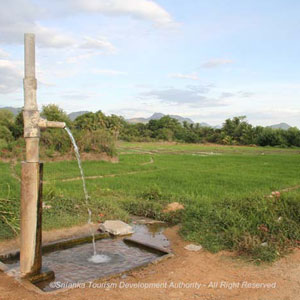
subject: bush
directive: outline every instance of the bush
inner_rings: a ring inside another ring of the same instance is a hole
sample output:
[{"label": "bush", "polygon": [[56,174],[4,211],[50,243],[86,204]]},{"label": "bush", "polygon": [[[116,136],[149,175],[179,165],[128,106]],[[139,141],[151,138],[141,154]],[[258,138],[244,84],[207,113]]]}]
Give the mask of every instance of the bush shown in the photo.
[{"label": "bush", "polygon": [[7,141],[5,139],[1,139],[0,137],[0,151],[1,151],[5,149],[7,149],[8,145]]},{"label": "bush", "polygon": [[68,136],[64,130],[60,129],[49,128],[49,129],[44,130],[41,134],[41,140],[40,138],[41,146],[41,152],[51,151],[51,153],[55,152],[55,151],[60,153],[63,154],[71,150],[71,142]]},{"label": "bush", "polygon": [[170,224],[178,224],[182,219],[183,210],[174,211],[166,213],[167,212],[162,212],[167,204],[175,200],[172,195],[163,194],[159,187],[153,186],[142,193],[135,199],[125,199],[121,204],[124,209],[131,214],[155,219],[167,222]]},{"label": "bush", "polygon": [[2,139],[8,142],[12,141],[13,140],[13,136],[11,132],[7,127],[3,126],[0,125],[0,139]]},{"label": "bush", "polygon": [[106,130],[100,129],[99,129],[95,131],[78,131],[76,135],[78,146],[81,152],[103,152],[112,157],[116,155],[115,139],[114,138],[112,134]]}]

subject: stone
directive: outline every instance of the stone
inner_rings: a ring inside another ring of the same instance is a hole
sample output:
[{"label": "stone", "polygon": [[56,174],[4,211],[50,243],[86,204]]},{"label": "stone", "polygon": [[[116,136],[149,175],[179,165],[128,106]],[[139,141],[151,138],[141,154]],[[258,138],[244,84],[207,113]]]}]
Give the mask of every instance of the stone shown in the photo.
[{"label": "stone", "polygon": [[134,233],[134,232],[133,228],[129,225],[119,220],[108,220],[101,224],[100,223],[99,229],[104,232],[107,232],[113,235],[128,235]]},{"label": "stone", "polygon": [[186,250],[193,251],[199,251],[203,248],[202,247],[201,245],[190,244],[184,247]]},{"label": "stone", "polygon": [[163,211],[163,212],[167,213],[168,212],[172,212],[184,209],[184,206],[181,204],[177,202],[171,202],[173,203],[168,204]]}]

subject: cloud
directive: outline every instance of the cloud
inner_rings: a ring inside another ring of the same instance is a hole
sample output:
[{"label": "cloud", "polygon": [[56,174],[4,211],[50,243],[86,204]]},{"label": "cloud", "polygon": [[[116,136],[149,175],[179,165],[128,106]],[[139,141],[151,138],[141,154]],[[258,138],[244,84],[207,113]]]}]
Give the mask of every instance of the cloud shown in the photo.
[{"label": "cloud", "polygon": [[225,98],[233,98],[231,97],[240,98],[248,98],[254,95],[254,93],[245,91],[239,91],[234,93],[230,92],[225,92],[221,93],[220,98],[224,99]]},{"label": "cloud", "polygon": [[210,89],[206,86],[188,86],[184,89],[174,88],[169,88],[157,90],[153,90],[140,94],[143,99],[154,99],[158,100],[163,103],[180,104],[184,104],[195,107],[200,107],[219,106],[225,104],[219,99],[210,98],[206,95]]},{"label": "cloud", "polygon": [[[54,28],[43,25],[38,21],[53,17],[47,15],[47,11],[27,0],[11,0],[6,2],[5,9],[0,10],[0,43],[5,44],[23,44],[24,36],[24,32],[36,33],[36,42],[40,47],[53,48],[64,48],[69,47],[87,49],[97,49],[107,53],[112,53],[116,52],[116,48],[105,38],[100,38],[84,37],[82,41],[74,37],[69,33],[56,28]],[[70,15],[70,10],[65,12]]]},{"label": "cloud", "polygon": [[48,22],[56,18],[61,18],[67,16],[73,16],[77,13],[83,14],[89,16],[94,13],[100,13],[104,15],[117,16],[129,16],[140,19],[153,21],[156,25],[169,26],[174,23],[169,13],[153,1],[145,0],[82,0],[54,1],[50,4],[45,1],[40,2],[27,0],[11,0],[6,2],[4,8],[0,10],[0,44],[23,44],[24,32],[31,32],[36,34],[36,42],[40,47],[51,48],[65,48],[96,49],[101,51],[105,54],[111,54],[116,52],[116,48],[107,38],[103,37],[98,38],[86,37],[81,41],[76,35],[64,30],[45,25],[44,21]]},{"label": "cloud", "polygon": [[237,93],[239,97],[247,98],[252,96],[256,94],[252,92],[242,91],[240,91]]},{"label": "cloud", "polygon": [[60,31],[50,28],[49,28],[35,24],[32,31],[37,35],[37,44],[41,46],[41,47],[56,48],[62,48],[74,46],[76,42],[74,38],[67,34],[59,32]]},{"label": "cloud", "polygon": [[112,109],[111,108],[110,113],[124,116],[128,116],[132,117],[137,116],[135,117],[140,117],[146,114],[153,114],[153,110],[152,109],[148,109],[144,107],[124,107],[122,108]]},{"label": "cloud", "polygon": [[11,0],[5,2],[5,4],[0,11],[0,43],[5,44],[23,44],[24,32],[30,32],[34,33],[38,36],[37,41],[38,44],[43,47],[56,47],[60,48],[62,47],[74,45],[74,39],[68,34],[56,29],[43,26],[37,20],[47,17],[44,9],[27,0]]},{"label": "cloud", "polygon": [[79,45],[79,48],[86,49],[96,49],[109,53],[114,53],[116,52],[116,48],[104,37],[99,38],[85,37],[84,40],[84,42]]},{"label": "cloud", "polygon": [[220,96],[220,98],[224,98],[222,99],[226,98],[230,98],[235,96],[235,94],[233,93],[227,92],[223,92]]},{"label": "cloud", "polygon": [[139,19],[147,20],[152,22],[157,25],[162,26],[171,26],[176,25],[172,18],[170,14],[163,8],[159,5],[153,1],[147,0],[101,0],[103,1],[95,0],[74,0],[70,2],[72,6],[78,10],[87,12],[100,13],[105,15],[114,16],[128,16]]},{"label": "cloud", "polygon": [[78,64],[79,61],[86,60],[100,53],[91,52],[87,52],[87,53],[78,54],[76,55],[70,56],[66,58],[65,62],[69,64]]},{"label": "cloud", "polygon": [[59,48],[70,47],[75,45],[76,41],[71,35],[62,32],[56,29],[46,27],[42,26],[35,22],[30,22],[20,23],[16,22],[15,24],[10,24],[0,27],[0,43],[5,44],[23,44],[24,38],[24,32],[28,32],[36,34],[36,42],[40,47],[53,48]]},{"label": "cloud", "polygon": [[9,57],[9,53],[8,53],[2,49],[0,47],[0,59],[7,58]]},{"label": "cloud", "polygon": [[116,70],[106,69],[96,69],[92,70],[92,73],[96,74],[105,75],[115,76],[122,75],[126,75],[129,73],[125,72]]},{"label": "cloud", "polygon": [[200,77],[199,79],[198,74],[194,73],[187,74],[177,73],[172,73],[168,75],[170,76],[169,77],[173,78],[182,79],[199,80],[200,80]]},{"label": "cloud", "polygon": [[202,64],[202,67],[205,68],[214,68],[222,65],[231,64],[233,63],[233,60],[227,59],[212,59]]},{"label": "cloud", "polygon": [[23,74],[21,66],[22,65],[20,62],[1,59],[0,60],[0,92],[1,94],[5,94],[13,92],[22,87],[22,80]]}]

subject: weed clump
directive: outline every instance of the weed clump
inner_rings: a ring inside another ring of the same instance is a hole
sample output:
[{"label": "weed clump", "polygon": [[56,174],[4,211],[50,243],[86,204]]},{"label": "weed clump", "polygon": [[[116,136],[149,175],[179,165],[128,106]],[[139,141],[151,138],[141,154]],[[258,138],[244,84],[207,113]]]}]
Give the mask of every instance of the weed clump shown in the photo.
[{"label": "weed clump", "polygon": [[144,191],[136,198],[124,201],[122,203],[123,208],[131,214],[155,219],[167,222],[171,224],[175,224],[180,223],[182,219],[183,211],[163,212],[165,206],[172,201],[173,197],[167,194],[164,194],[158,186],[154,185],[154,186]]},{"label": "weed clump", "polygon": [[276,197],[260,197],[256,196],[238,200],[225,199],[220,201],[206,202],[199,202],[192,204],[186,208],[181,229],[181,234],[187,239],[197,242],[210,251],[215,252],[222,250],[235,250],[240,254],[258,262],[261,261],[270,262],[283,255],[298,244],[300,239],[300,201],[296,194],[287,194],[280,198]]}]

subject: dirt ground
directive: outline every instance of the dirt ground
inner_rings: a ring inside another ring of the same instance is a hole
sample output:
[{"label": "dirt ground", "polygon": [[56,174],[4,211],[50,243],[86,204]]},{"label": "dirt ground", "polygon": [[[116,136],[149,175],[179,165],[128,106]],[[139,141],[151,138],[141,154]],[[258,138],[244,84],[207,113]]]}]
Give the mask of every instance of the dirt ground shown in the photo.
[{"label": "dirt ground", "polygon": [[[187,243],[180,238],[177,233],[177,227],[166,229],[165,234],[170,240],[174,257],[161,262],[130,273],[126,276],[109,280],[111,287],[103,287],[103,281],[95,281],[93,288],[88,285],[83,288],[72,289],[64,292],[50,295],[42,295],[26,289],[10,277],[0,271],[0,299],[31,299],[85,299],[105,299],[109,300],[116,299],[137,299],[173,299],[232,300],[300,300],[300,249],[296,249],[293,253],[271,265],[258,266],[236,259],[232,253],[224,252],[216,254],[212,254],[202,250],[198,252],[191,252],[183,248]],[[51,232],[46,240],[52,240],[59,232]],[[148,288],[145,284],[155,284],[161,284],[160,288]],[[16,245],[12,242],[5,245],[8,249]],[[249,283],[260,285],[255,287],[248,287]],[[272,284],[268,289],[261,284]],[[140,284],[139,288],[129,285],[131,284]],[[4,247],[0,243],[0,249]],[[76,230],[72,229],[69,234]]]}]

